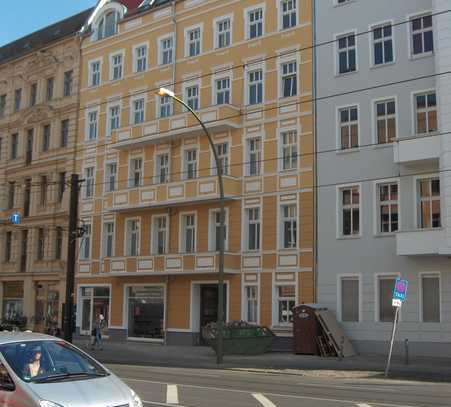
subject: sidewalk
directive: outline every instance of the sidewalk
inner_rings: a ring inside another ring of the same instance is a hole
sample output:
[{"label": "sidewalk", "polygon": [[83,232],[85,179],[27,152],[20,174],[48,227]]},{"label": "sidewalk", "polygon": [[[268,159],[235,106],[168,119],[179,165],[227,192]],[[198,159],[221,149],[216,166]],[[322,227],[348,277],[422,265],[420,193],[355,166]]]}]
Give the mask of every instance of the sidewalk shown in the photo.
[{"label": "sidewalk", "polygon": [[[243,356],[239,355],[225,356],[222,369],[254,371],[278,374],[290,374],[306,376],[325,377],[356,378],[382,377],[385,367],[385,357],[380,355],[368,356],[357,356],[340,360],[336,358],[323,358],[315,356],[297,355],[290,353],[280,353],[274,352],[256,356]],[[87,339],[75,339],[74,344],[84,350],[103,363],[108,364],[119,364],[170,367],[214,369],[218,368],[214,351],[208,347],[201,347],[165,346],[157,344],[133,342],[111,342],[105,341],[103,350],[90,351]],[[416,358],[411,360],[409,365],[404,364],[404,360],[394,357],[391,364],[390,377],[401,379],[408,379],[442,381],[451,381],[451,359],[439,358]]]}]

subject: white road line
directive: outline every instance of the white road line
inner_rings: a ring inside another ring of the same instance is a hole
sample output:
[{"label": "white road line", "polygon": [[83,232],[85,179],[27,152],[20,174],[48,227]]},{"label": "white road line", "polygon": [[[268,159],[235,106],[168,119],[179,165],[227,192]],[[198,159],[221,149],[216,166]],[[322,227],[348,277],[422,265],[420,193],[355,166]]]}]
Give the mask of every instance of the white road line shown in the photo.
[{"label": "white road line", "polygon": [[166,400],[167,404],[176,405],[179,403],[178,392],[177,385],[173,385],[169,384],[167,386],[167,393]]},{"label": "white road line", "polygon": [[260,404],[264,407],[276,407],[271,401],[262,394],[260,393],[253,393],[252,395],[256,400],[260,402]]},{"label": "white road line", "polygon": [[362,403],[364,404],[357,404],[357,407],[372,407],[368,404]]}]

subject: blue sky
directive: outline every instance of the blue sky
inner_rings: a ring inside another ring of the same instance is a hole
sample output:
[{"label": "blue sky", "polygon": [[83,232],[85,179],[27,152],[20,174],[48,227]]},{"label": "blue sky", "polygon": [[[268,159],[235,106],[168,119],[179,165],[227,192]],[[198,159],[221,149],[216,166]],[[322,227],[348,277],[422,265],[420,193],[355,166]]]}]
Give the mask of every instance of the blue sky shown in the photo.
[{"label": "blue sky", "polygon": [[2,11],[0,14],[0,46],[4,45],[39,29],[84,10],[97,4],[97,0],[28,0],[23,2],[17,1],[9,1],[7,7],[2,7]]}]

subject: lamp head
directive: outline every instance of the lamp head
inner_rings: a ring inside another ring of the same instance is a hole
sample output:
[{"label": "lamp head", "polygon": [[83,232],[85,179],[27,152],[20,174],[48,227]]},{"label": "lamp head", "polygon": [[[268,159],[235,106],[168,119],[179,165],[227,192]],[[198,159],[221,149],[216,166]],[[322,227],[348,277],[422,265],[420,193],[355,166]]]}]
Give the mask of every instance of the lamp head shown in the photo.
[{"label": "lamp head", "polygon": [[176,94],[172,91],[166,88],[160,88],[158,92],[158,95],[162,97],[167,96],[172,97],[172,99],[175,95]]}]

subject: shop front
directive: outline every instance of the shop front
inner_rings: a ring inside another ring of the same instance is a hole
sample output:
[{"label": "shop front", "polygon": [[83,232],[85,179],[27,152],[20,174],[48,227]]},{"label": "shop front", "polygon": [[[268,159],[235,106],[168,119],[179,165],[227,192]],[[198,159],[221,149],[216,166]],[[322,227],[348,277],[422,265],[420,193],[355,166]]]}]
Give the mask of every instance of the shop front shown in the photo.
[{"label": "shop front", "polygon": [[3,285],[2,318],[3,322],[7,321],[12,322],[18,322],[23,320],[24,314],[24,286],[23,282],[4,282]]},{"label": "shop front", "polygon": [[109,326],[110,306],[110,296],[111,288],[108,286],[79,286],[79,300],[78,304],[79,314],[77,311],[77,315],[80,319],[77,324],[79,328],[79,333],[82,335],[90,336],[93,328],[100,315],[103,315],[108,326]]},{"label": "shop front", "polygon": [[34,326],[34,330],[38,332],[51,332],[57,328],[59,324],[59,309],[60,303],[59,282],[37,282],[35,285],[35,307]]}]

